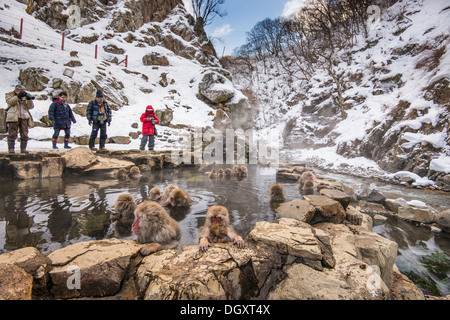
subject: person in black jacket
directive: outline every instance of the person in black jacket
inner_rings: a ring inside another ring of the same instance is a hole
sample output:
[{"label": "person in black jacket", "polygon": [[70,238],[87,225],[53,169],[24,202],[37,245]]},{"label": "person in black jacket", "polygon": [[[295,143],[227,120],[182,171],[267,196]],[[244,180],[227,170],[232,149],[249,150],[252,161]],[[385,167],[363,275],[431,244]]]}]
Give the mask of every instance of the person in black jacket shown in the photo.
[{"label": "person in black jacket", "polygon": [[49,120],[52,122],[54,129],[54,133],[52,139],[53,146],[52,144],[53,149],[58,149],[57,144],[58,137],[61,130],[64,130],[65,134],[64,139],[64,149],[72,149],[69,145],[70,131],[72,122],[76,124],[76,120],[70,106],[67,102],[67,93],[61,92],[58,97],[53,98],[53,102],[50,106],[48,113]]},{"label": "person in black jacket", "polygon": [[95,147],[95,140],[97,137],[99,129],[100,131],[100,141],[99,146],[100,150],[105,150],[105,144],[107,137],[106,123],[109,127],[112,119],[111,110],[104,98],[103,94],[99,89],[96,94],[96,99],[90,102],[87,108],[87,118],[90,123],[88,124],[92,126],[92,130],[89,142],[89,148],[94,151],[98,151]]}]

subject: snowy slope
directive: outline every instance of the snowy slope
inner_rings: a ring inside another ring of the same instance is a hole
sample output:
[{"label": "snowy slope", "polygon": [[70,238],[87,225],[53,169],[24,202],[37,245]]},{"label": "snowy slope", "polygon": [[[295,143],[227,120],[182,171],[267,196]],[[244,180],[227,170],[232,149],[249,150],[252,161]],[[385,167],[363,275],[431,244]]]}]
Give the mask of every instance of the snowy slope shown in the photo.
[{"label": "snowy slope", "polygon": [[[264,64],[259,63],[255,72],[249,76],[233,69],[234,81],[238,88],[251,91],[257,98],[258,117],[255,122],[263,132],[269,131],[271,136],[278,136],[283,145],[282,157],[294,161],[310,161],[324,168],[363,175],[384,175],[377,161],[358,156],[357,148],[367,142],[371,132],[384,126],[402,100],[410,104],[405,114],[414,114],[413,118],[403,117],[389,127],[384,138],[395,132],[403,142],[400,146],[407,154],[425,146],[433,148],[432,158],[427,169],[449,173],[450,166],[449,106],[436,103],[425,97],[425,88],[441,79],[450,78],[450,52],[449,48],[450,12],[448,1],[418,0],[399,2],[382,12],[381,23],[376,29],[370,30],[368,38],[360,35],[355,46],[347,51],[338,52],[340,56],[350,58],[341,60],[336,72],[344,74],[344,100],[349,106],[346,119],[342,119],[337,112],[328,114],[333,108],[333,96],[335,89],[332,79],[326,72],[318,69],[309,82],[301,81],[289,76],[274,57],[268,57]],[[435,68],[427,68],[435,49],[446,49]],[[342,156],[338,149],[347,145],[353,150]],[[293,129],[285,137],[287,123],[293,124]],[[425,61],[425,67],[417,67]],[[320,118],[317,112],[325,112]]]},{"label": "snowy slope", "polygon": [[[36,96],[43,95],[51,96],[60,92],[51,88],[52,80],[59,77],[67,82],[76,81],[85,84],[100,74],[106,74],[105,80],[112,79],[123,83],[123,89],[114,91],[128,99],[128,104],[113,113],[113,123],[108,129],[108,137],[128,136],[130,132],[141,130],[139,118],[149,104],[156,109],[164,110],[169,107],[173,112],[172,125],[176,126],[180,124],[199,127],[212,126],[212,108],[196,97],[199,82],[202,78],[202,73],[207,67],[197,61],[186,59],[161,46],[136,46],[136,42],[128,43],[123,39],[128,33],[120,34],[116,33],[112,39],[102,39],[112,30],[107,30],[112,14],[92,24],[71,30],[70,36],[65,39],[64,51],[61,50],[61,32],[52,29],[45,23],[25,13],[26,6],[14,0],[5,0],[0,5],[0,28],[19,30],[20,18],[24,18],[24,29],[23,38],[19,43],[32,44],[38,48],[29,48],[2,41],[0,52],[0,57],[4,58],[0,66],[1,75],[0,82],[0,97],[13,90],[14,86],[19,83],[18,77],[19,71],[31,67],[38,67],[49,70],[44,75],[51,80],[44,91],[31,93]],[[171,16],[161,23],[149,22],[133,33],[137,41],[144,38],[146,29],[157,26],[164,32],[170,33],[169,26],[176,24],[185,24],[185,28],[194,28],[185,21],[183,8],[176,8]],[[36,141],[50,138],[53,133],[53,128],[36,127],[30,130],[31,141],[28,146],[30,150],[49,149],[50,142]],[[156,144],[156,149],[166,149],[173,146],[173,141],[187,130],[159,126],[159,137]],[[100,49],[107,45],[115,45],[126,52],[118,57],[120,61],[128,54],[128,66],[125,73],[125,64],[117,65],[111,63],[105,64],[104,60],[112,60],[116,55],[105,52]],[[158,53],[168,58],[169,66],[164,67],[143,66],[142,56],[150,53]],[[90,129],[86,118],[76,114],[77,123],[72,126],[72,136],[90,135]],[[35,107],[31,113],[35,121],[47,114],[51,99],[43,100],[35,99]],[[92,29],[101,36],[96,43],[99,49],[98,60],[94,56],[94,44],[87,44],[70,40],[92,35]],[[65,64],[73,60],[79,60],[83,66],[71,68],[76,71],[72,79],[64,76]],[[125,149],[138,148],[141,139],[135,139],[128,145],[109,144],[106,148],[115,149]],[[169,86],[163,87],[159,84],[162,73],[166,73]],[[118,1],[115,12],[123,10],[124,1]],[[6,138],[0,141],[0,150],[6,150]],[[70,51],[78,51],[78,59],[70,56]],[[186,47],[194,45],[178,37]],[[139,123],[139,129],[134,129],[130,126],[134,123]],[[3,37],[15,40],[15,38],[2,34]],[[114,97],[107,97],[107,101],[114,101]],[[141,73],[149,78],[146,82]]]}]

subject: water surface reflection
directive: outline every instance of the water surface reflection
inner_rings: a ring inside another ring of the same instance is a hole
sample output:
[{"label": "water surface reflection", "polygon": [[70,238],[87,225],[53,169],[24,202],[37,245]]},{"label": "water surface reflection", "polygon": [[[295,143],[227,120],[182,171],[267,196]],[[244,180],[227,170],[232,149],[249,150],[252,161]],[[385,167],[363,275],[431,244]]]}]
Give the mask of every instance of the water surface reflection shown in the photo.
[{"label": "water surface reflection", "polygon": [[[172,211],[171,214],[179,224],[182,234],[180,247],[199,243],[197,229],[204,224],[204,216],[211,205],[222,205],[228,208],[230,215],[230,222],[239,235],[245,238],[258,221],[276,221],[279,217],[269,206],[268,191],[271,185],[276,183],[276,169],[249,166],[249,177],[239,180],[235,178],[210,180],[208,175],[193,168],[185,168],[144,173],[144,178],[139,181],[122,181],[111,179],[76,177],[61,179],[49,179],[15,182],[3,182],[0,186],[0,253],[11,251],[20,248],[30,246],[38,248],[44,254],[76,242],[115,237],[125,239],[136,239],[131,233],[117,228],[109,220],[109,215],[113,212],[116,199],[120,194],[129,193],[138,200],[147,197],[149,191],[153,186],[163,189],[170,184],[175,184],[189,193],[194,203],[188,211]],[[374,231],[398,243],[399,249],[396,262],[400,270],[411,278],[424,292],[439,295],[450,294],[450,238],[448,234],[435,234],[424,228],[390,217],[385,224],[375,226]],[[320,172],[325,177],[334,179],[358,189],[367,186],[378,188],[389,197],[421,200],[437,208],[450,207],[450,196],[445,193],[423,191],[385,184],[370,180]],[[279,181],[285,192],[288,201],[301,198],[295,182]]]}]

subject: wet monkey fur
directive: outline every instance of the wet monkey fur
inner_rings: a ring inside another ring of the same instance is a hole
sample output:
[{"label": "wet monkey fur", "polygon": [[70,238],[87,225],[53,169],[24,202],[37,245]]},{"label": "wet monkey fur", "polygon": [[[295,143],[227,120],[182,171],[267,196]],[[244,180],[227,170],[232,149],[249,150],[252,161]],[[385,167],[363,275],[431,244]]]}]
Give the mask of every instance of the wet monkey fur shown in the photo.
[{"label": "wet monkey fur", "polygon": [[122,219],[134,219],[134,212],[136,208],[136,204],[135,200],[133,196],[129,194],[121,194],[117,199],[115,203],[114,209],[114,213],[112,213],[110,217],[112,221],[116,221]]},{"label": "wet monkey fur", "polygon": [[174,219],[170,217],[163,207],[159,204],[153,201],[149,201],[142,204],[135,209],[135,219],[132,228],[133,232],[137,235],[137,239],[139,243],[147,244],[140,249],[140,253],[145,256],[161,250],[176,248],[179,242],[181,233],[178,224]]},{"label": "wet monkey fur", "polygon": [[152,201],[159,201],[161,198],[161,192],[159,188],[155,187],[149,191],[149,199]]},{"label": "wet monkey fur", "polygon": [[275,184],[271,186],[269,190],[270,198],[270,203],[284,203],[286,200],[283,189],[279,184]]},{"label": "wet monkey fur", "polygon": [[175,189],[170,193],[167,206],[170,206],[174,208],[187,208],[191,206],[192,201],[190,197],[187,193],[180,189]]}]

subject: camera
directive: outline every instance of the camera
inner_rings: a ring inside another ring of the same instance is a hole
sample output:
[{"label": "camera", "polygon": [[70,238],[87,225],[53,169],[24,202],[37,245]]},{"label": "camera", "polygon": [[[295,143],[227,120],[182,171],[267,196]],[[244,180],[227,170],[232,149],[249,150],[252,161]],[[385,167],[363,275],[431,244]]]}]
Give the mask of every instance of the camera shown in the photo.
[{"label": "camera", "polygon": [[100,122],[101,126],[102,125],[104,124],[104,118],[103,120],[104,113],[103,112],[99,112]]},{"label": "camera", "polygon": [[35,97],[28,93],[27,92],[25,96],[27,100],[35,100]]}]

